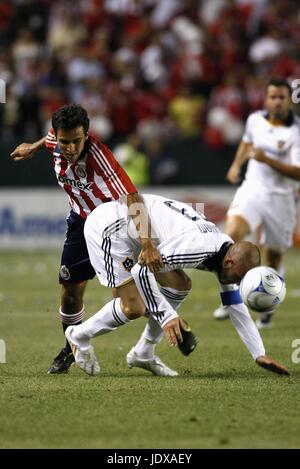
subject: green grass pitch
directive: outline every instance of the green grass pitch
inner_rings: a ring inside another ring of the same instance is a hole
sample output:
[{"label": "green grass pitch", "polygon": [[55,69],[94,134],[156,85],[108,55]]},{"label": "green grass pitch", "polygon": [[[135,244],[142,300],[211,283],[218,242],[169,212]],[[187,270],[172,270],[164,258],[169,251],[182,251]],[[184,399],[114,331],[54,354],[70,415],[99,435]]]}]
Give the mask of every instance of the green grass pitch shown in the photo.
[{"label": "green grass pitch", "polygon": [[[192,271],[193,287],[192,293],[182,306],[182,314],[190,323],[198,339],[198,348],[187,358],[162,342],[156,351],[166,363],[180,373],[179,378],[158,378],[141,369],[128,370],[125,359],[126,353],[137,340],[145,324],[145,319],[140,319],[112,333],[93,340],[102,369],[100,376],[90,378],[74,365],[68,375],[49,375],[45,372],[64,342],[58,317],[59,289],[56,282],[59,253],[1,253],[0,274],[0,302],[1,316],[0,338],[6,343],[6,363],[0,363],[0,448],[7,448],[203,448],[300,448],[300,364],[292,363],[292,341],[300,337],[300,251],[291,251],[286,255],[287,285],[287,298],[276,315],[273,329],[261,331],[268,354],[289,367],[291,377],[279,376],[262,369],[255,364],[229,321],[217,322],[212,317],[212,311],[219,303],[217,286],[212,274]],[[94,280],[89,285],[86,294],[87,317],[96,312],[110,297],[110,292]]]}]

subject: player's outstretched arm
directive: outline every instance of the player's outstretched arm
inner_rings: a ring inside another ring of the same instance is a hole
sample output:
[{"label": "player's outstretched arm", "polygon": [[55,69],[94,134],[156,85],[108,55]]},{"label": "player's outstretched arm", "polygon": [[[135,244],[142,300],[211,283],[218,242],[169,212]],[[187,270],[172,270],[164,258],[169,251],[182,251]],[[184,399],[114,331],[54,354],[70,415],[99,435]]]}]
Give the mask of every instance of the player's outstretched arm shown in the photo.
[{"label": "player's outstretched arm", "polygon": [[247,155],[249,148],[251,145],[248,143],[241,141],[237,150],[234,160],[231,165],[227,173],[226,177],[228,181],[232,184],[236,184],[240,182],[241,178],[240,174],[241,168],[247,160]]},{"label": "player's outstretched arm", "polygon": [[287,375],[289,375],[289,372],[286,367],[285,367],[271,358],[265,355],[257,358],[256,359],[256,363],[260,366],[266,369],[274,372],[278,374]]},{"label": "player's outstretched arm", "polygon": [[39,150],[45,146],[46,136],[41,139],[33,143],[23,143],[16,147],[16,149],[10,154],[11,158],[15,161],[19,161],[28,159],[32,157],[34,153],[35,153]]}]

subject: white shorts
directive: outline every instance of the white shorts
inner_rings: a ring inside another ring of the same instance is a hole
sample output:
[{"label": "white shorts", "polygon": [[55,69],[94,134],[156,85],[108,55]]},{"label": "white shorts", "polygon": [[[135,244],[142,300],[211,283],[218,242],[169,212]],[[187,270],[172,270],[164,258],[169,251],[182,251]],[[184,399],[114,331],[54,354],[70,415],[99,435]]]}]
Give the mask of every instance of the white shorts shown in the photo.
[{"label": "white shorts", "polygon": [[[85,224],[84,232],[91,264],[95,270],[101,284],[111,288],[120,286],[126,283],[132,279],[130,271],[134,264],[136,263],[140,248],[137,242],[127,236],[127,226],[128,228],[127,218],[121,214],[116,213],[115,205],[108,203],[101,206],[101,218],[99,219],[95,209],[89,216]],[[104,210],[107,208],[111,210]]]},{"label": "white shorts", "polygon": [[227,213],[228,216],[238,215],[245,219],[249,226],[252,233],[261,225],[263,230],[260,242],[265,245],[283,251],[292,245],[293,232],[296,222],[296,205],[297,203],[295,194],[282,194],[272,193],[254,188],[250,184],[245,181],[236,192],[232,202]]}]

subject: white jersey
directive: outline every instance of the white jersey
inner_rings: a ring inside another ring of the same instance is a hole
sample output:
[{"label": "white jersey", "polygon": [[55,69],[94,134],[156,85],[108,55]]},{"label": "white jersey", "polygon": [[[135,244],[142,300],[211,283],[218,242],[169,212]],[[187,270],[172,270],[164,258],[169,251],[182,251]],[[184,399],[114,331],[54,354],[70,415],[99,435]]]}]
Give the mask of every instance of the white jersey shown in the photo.
[{"label": "white jersey", "polygon": [[[152,231],[152,238],[157,240],[158,248],[161,253],[165,268],[165,270],[172,270],[178,268],[192,268],[205,269],[207,260],[218,252],[223,244],[232,240],[229,236],[221,232],[217,226],[205,218],[204,215],[197,212],[190,206],[184,203],[162,197],[147,194],[143,196],[146,207],[151,221]],[[133,225],[133,221],[129,222]]]},{"label": "white jersey", "polygon": [[[229,236],[223,233],[212,223],[206,220],[205,217],[186,204],[154,195],[143,195],[144,202],[151,221],[152,236],[162,257],[164,265],[163,270],[168,271],[181,268],[185,269],[196,268],[206,270],[214,270],[210,261],[214,259],[224,243],[233,242]],[[130,277],[130,267],[136,263],[141,249],[138,233],[135,224],[138,220],[133,221],[128,215],[128,208],[126,202],[120,202],[107,203],[95,209],[88,217],[85,227],[85,233],[91,261],[99,277],[101,283],[109,287],[116,287],[127,281]],[[138,205],[131,214],[135,214],[138,209]],[[101,249],[102,260],[98,257]]]},{"label": "white jersey", "polygon": [[[281,161],[286,164],[293,165],[300,167],[300,119],[295,115],[290,125],[274,126],[266,119],[267,111],[258,111],[251,114],[248,118],[245,131],[242,140],[246,143],[250,143],[255,147],[262,150],[268,157]],[[252,187],[269,192],[285,194],[293,192],[298,189],[299,183],[289,178],[284,176],[266,164],[250,159],[248,163],[245,179],[250,183]]]}]

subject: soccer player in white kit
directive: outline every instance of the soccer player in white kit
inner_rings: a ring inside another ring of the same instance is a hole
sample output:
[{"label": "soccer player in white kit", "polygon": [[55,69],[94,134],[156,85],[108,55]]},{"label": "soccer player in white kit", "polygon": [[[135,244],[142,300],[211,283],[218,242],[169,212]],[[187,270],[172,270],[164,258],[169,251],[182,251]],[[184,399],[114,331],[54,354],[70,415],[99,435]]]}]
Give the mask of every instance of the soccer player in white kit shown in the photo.
[{"label": "soccer player in white kit", "polygon": [[[281,265],[283,252],[292,245],[293,230],[296,222],[296,212],[297,196],[300,178],[300,119],[294,115],[291,109],[291,88],[287,81],[278,78],[274,78],[269,81],[266,89],[265,110],[254,112],[248,118],[245,131],[234,160],[227,174],[227,179],[234,184],[240,181],[240,170],[244,163],[249,160],[244,181],[238,189],[229,208],[225,225],[225,232],[235,241],[242,241],[248,234],[255,233],[259,226],[263,229],[260,242],[265,248],[265,264],[277,270],[283,269]],[[271,327],[272,313],[265,313],[256,322],[258,327]],[[223,319],[230,316],[227,307],[222,306],[213,312],[216,319]]]},{"label": "soccer player in white kit", "polygon": [[[180,304],[179,300],[172,304],[171,290],[167,290],[169,296],[165,295],[164,288],[159,290],[154,273],[150,272],[149,267],[138,262],[138,255],[140,251],[136,220],[132,221],[138,210],[134,213],[121,201],[111,202],[97,208],[90,214],[86,222],[84,231],[91,262],[102,285],[117,289],[131,282],[133,295],[140,298],[139,310],[127,311],[120,298],[116,298],[107,304],[97,313],[81,325],[68,327],[65,334],[72,348],[77,364],[87,373],[93,375],[99,373],[100,367],[90,343],[91,338],[111,331],[137,317],[144,315],[149,316],[156,327],[149,337],[149,331],[145,330],[139,342],[126,356],[129,367],[136,366],[144,368],[157,374],[148,364],[155,360],[154,345],[160,341],[163,329],[170,345],[176,346],[181,340],[180,330],[172,326],[174,319],[179,318],[176,309]],[[170,274],[178,269],[196,269],[215,272],[220,284],[222,303],[228,307],[233,325],[252,356],[259,365],[280,373],[288,374],[286,369],[265,355],[265,349],[259,333],[246,307],[242,302],[236,282],[240,281],[247,271],[260,264],[260,252],[254,244],[248,242],[234,243],[229,236],[221,232],[216,226],[186,204],[154,195],[144,195],[143,199],[151,222],[152,238],[156,243],[163,261],[162,274]],[[167,372],[165,376],[177,376],[175,371],[173,375]]]}]

